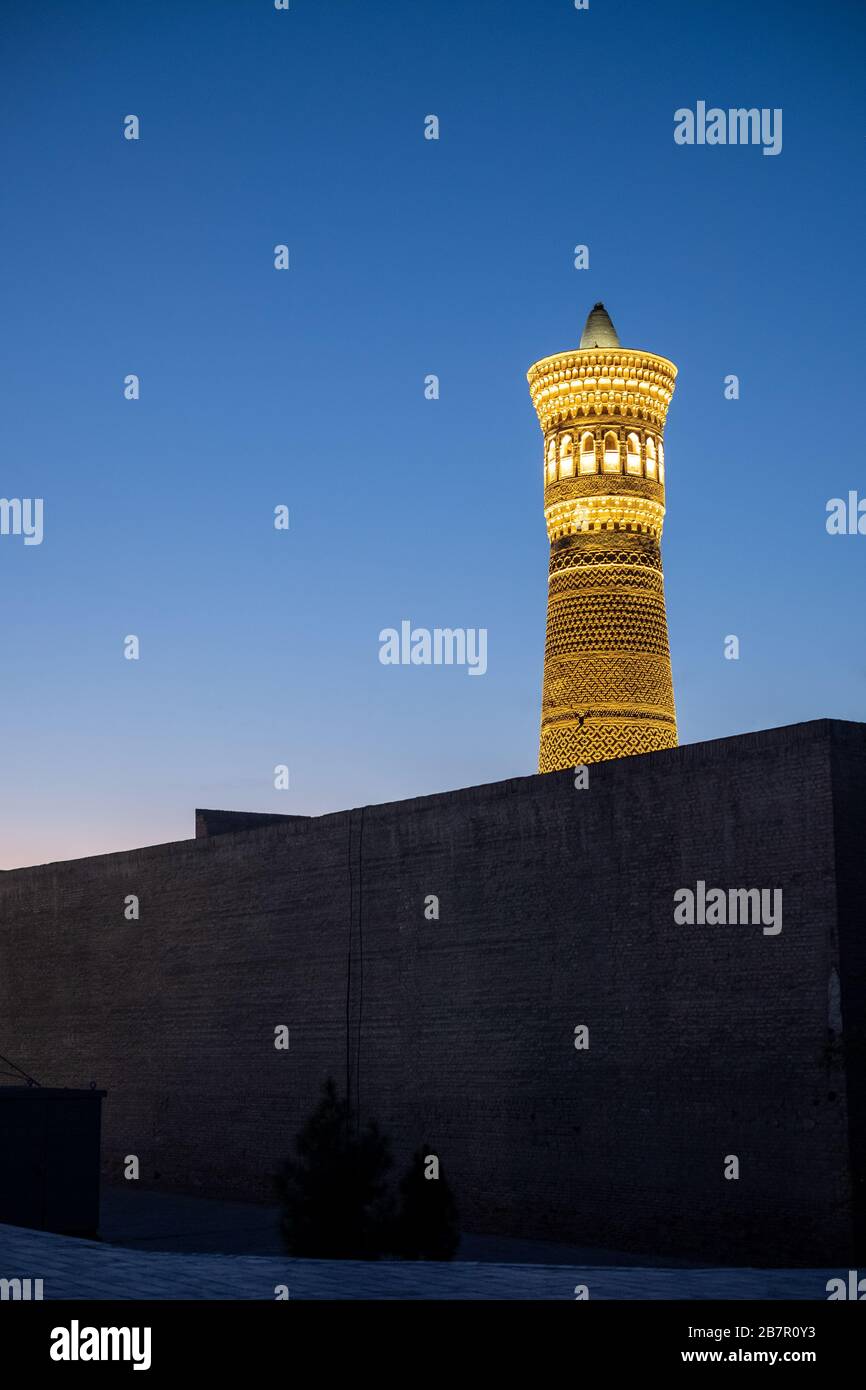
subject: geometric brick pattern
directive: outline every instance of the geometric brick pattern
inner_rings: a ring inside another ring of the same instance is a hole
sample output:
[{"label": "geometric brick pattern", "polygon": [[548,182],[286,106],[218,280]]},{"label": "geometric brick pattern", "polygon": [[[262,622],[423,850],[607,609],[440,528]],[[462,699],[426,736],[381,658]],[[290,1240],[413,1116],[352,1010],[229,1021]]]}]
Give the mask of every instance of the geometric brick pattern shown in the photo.
[{"label": "geometric brick pattern", "polygon": [[[662,557],[655,543],[646,543],[642,549],[612,549],[609,537],[584,537],[579,547],[572,542],[564,548],[550,551],[550,579],[561,570],[587,569],[604,564],[626,564],[662,572]],[[604,543],[597,549],[591,549],[591,542],[600,539]]]},{"label": "geometric brick pattern", "polygon": [[551,772],[574,766],[677,747],[676,725],[672,722],[644,719],[609,721],[588,719],[582,727],[577,724],[549,725],[542,730],[539,763],[539,772]]},{"label": "geometric brick pattern", "polygon": [[607,692],[615,690],[620,704],[665,714],[670,711],[673,700],[670,665],[667,657],[628,653],[552,658],[547,662],[543,701],[543,716],[546,724],[578,711],[583,715],[588,708],[606,708],[609,702]]},{"label": "geometric brick pattern", "polygon": [[663,602],[663,576],[661,570],[635,565],[573,567],[562,569],[549,578],[549,596],[576,595],[604,595],[614,593],[647,593],[656,595]]},{"label": "geometric brick pattern", "polygon": [[[555,656],[612,652],[647,653],[670,658],[663,596],[630,592],[623,581],[604,588],[573,592],[550,600],[545,655],[546,661]],[[608,699],[621,699],[621,693],[611,689]]]}]

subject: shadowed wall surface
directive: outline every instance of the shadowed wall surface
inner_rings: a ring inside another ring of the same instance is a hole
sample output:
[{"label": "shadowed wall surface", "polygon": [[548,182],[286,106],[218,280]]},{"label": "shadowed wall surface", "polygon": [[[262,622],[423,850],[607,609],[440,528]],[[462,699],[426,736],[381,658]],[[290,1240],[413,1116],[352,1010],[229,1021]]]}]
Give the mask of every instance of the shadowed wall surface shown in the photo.
[{"label": "shadowed wall surface", "polygon": [[[270,1197],[270,1180],[329,1074],[391,1135],[400,1165],[420,1142],[441,1157],[468,1229],[745,1263],[842,1262],[853,1259],[862,1224],[864,993],[862,898],[866,726],[822,720],[591,766],[589,789],[576,790],[572,772],[538,775],[451,793],[0,874],[0,1048],[45,1085],[104,1087],[103,1158],[106,1174],[120,1179],[126,1154],[140,1157],[142,1184],[211,1195]],[[783,889],[783,931],[767,937],[758,925],[677,925],[673,893],[700,880],[709,887]],[[140,898],[140,921],[124,920],[124,899]],[[278,1025],[291,1029],[288,1052],[273,1047]],[[439,898],[439,920],[424,918],[428,894]],[[739,1180],[723,1177],[728,1155],[739,1158]],[[578,1024],[589,1028],[589,1049],[573,1046]]]}]

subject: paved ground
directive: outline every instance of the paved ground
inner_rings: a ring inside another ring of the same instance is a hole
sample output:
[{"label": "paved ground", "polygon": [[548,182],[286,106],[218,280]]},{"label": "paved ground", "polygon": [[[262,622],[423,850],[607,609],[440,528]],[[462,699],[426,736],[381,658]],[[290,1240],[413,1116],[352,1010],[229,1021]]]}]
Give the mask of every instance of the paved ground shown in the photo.
[{"label": "paved ground", "polygon": [[159,1252],[125,1248],[0,1225],[0,1278],[42,1278],[44,1299],[275,1299],[277,1286],[286,1285],[292,1299],[573,1300],[576,1285],[586,1285],[592,1299],[826,1299],[826,1280],[841,1271],[769,1271],[734,1269],[641,1268],[481,1262],[419,1263],[292,1260],[283,1256],[248,1256]]}]

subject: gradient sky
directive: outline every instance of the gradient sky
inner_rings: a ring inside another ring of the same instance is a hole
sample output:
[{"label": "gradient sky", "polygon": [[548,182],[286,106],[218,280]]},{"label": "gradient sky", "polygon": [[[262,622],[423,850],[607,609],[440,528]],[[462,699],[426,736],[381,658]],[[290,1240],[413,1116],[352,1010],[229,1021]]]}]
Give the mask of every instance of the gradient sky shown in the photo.
[{"label": "gradient sky", "polygon": [[[0,18],[2,131],[3,496],[45,498],[44,544],[0,536],[4,752],[0,769],[0,865],[7,868],[190,836],[195,805],[311,814],[526,774],[536,769],[548,554],[542,510],[541,441],[524,374],[536,358],[576,345],[589,306],[604,299],[624,344],[669,356],[681,369],[666,432],[668,504],[663,553],[680,741],[689,742],[825,716],[863,720],[866,665],[863,642],[865,537],[828,536],[826,500],[866,486],[862,446],[865,9],[861,3],[596,1],[579,13],[570,0],[296,1],[279,13],[269,0],[5,1]],[[489,671],[380,665],[378,632],[406,617],[418,626],[487,627]],[[783,108],[783,149],[676,146],[673,112],[697,104]],[[271,511],[281,502],[291,509],[290,532],[274,532]],[[123,377],[140,374],[141,401],[123,400]],[[291,270],[273,270],[273,246],[290,245]],[[141,661],[122,658],[126,633],[141,637]],[[273,790],[274,764],[290,766],[290,791]],[[141,117],[140,141],[122,139],[126,114]],[[590,245],[590,271],[573,269],[575,244]],[[723,660],[727,633],[741,637],[741,660]],[[441,399],[424,400],[425,374],[440,375]],[[723,398],[726,374],[740,376],[740,401]],[[442,122],[439,142],[422,138],[428,113]]]}]

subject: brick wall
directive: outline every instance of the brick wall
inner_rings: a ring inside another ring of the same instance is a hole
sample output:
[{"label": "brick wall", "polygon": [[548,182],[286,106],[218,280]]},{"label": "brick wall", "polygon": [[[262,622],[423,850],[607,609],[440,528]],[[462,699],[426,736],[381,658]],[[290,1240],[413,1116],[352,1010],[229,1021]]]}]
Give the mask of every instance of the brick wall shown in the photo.
[{"label": "brick wall", "polygon": [[[864,947],[860,921],[866,726],[822,721],[592,766],[588,791],[559,773],[0,875],[0,1048],[46,1084],[105,1087],[103,1149],[107,1174],[119,1178],[125,1154],[136,1153],[146,1185],[243,1197],[269,1197],[269,1180],[329,1073],[392,1135],[399,1164],[422,1141],[441,1156],[468,1229],[745,1263],[846,1262],[853,1257],[866,1128],[860,1069],[849,1123],[846,1066],[863,1068]],[[756,926],[680,926],[673,921],[673,893],[702,879],[710,886],[783,888],[784,930],[773,938]],[[274,1027],[291,1028],[290,1051],[274,1050]],[[124,920],[125,895],[140,898],[141,920]],[[726,1155],[740,1158],[739,1181],[723,1178]],[[574,1028],[589,1026],[589,1050],[574,1049]],[[424,899],[439,897],[439,921],[425,920]]]}]

